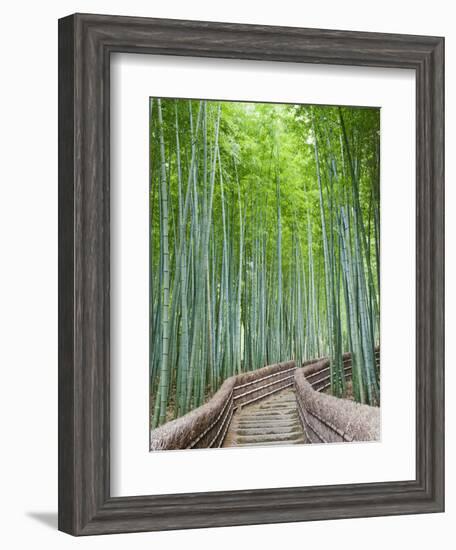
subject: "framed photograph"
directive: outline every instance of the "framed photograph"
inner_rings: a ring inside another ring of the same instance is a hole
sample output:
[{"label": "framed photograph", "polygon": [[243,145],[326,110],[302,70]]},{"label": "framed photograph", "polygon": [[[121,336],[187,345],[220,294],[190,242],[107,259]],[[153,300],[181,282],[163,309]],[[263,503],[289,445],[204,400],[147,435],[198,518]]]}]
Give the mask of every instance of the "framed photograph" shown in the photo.
[{"label": "framed photograph", "polygon": [[59,529],[73,535],[82,535],[438,512],[444,507],[444,39],[433,37],[77,14],[59,20]]}]

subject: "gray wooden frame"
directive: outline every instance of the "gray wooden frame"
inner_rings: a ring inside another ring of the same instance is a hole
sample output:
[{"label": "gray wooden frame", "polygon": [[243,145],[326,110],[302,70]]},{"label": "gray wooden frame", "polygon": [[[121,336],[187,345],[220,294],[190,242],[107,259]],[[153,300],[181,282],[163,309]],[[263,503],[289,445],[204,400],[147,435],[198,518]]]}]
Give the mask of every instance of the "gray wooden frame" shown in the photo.
[{"label": "gray wooden frame", "polygon": [[[59,529],[74,535],[80,535],[284,522],[369,516],[439,512],[444,510],[444,113],[444,38],[247,25],[76,14],[59,20]],[[110,244],[109,181],[109,150],[110,53],[124,52],[292,62],[404,68],[416,70],[416,467],[416,480],[376,483],[112,498],[110,494],[110,357],[109,250]]]}]

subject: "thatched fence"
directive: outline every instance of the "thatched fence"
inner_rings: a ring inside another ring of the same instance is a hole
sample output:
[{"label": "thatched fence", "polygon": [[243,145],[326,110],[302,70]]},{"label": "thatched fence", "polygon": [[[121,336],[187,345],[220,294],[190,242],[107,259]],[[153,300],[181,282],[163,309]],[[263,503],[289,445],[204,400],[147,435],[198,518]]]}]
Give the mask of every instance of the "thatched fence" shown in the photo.
[{"label": "thatched fence", "polygon": [[[317,360],[305,362],[302,368],[296,370],[294,381],[299,416],[308,441],[314,443],[343,442],[380,440],[380,408],[361,404],[349,400],[337,398],[322,392],[330,386],[330,376],[329,372],[330,362],[328,358],[323,358]],[[345,375],[346,379],[351,378],[351,355],[347,352],[343,357]],[[376,350],[377,360],[379,357],[379,350]]]},{"label": "thatched fence", "polygon": [[[310,382],[313,388],[318,391],[323,391],[327,389],[331,386],[330,377],[330,361],[325,357],[306,361],[301,365],[305,368],[305,376],[308,382]],[[345,353],[343,356],[343,364],[345,377],[346,381],[352,377],[351,353]],[[378,346],[375,351],[377,366],[379,369],[380,349]]]}]

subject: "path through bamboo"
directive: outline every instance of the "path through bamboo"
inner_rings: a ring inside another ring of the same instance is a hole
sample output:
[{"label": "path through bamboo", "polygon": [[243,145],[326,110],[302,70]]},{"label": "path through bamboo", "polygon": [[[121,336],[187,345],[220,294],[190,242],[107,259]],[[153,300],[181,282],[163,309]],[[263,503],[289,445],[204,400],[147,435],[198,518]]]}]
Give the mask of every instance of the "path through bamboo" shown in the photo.
[{"label": "path through bamboo", "polygon": [[271,445],[286,445],[303,443],[307,442],[299,419],[294,388],[287,388],[254,404],[244,406],[237,410],[234,414],[222,447],[229,447]]},{"label": "path through bamboo", "polygon": [[[380,409],[323,393],[328,384],[330,362],[329,358],[319,358],[305,363],[297,369],[294,361],[275,364],[227,378],[213,397],[203,405],[182,416],[151,431],[150,450],[234,447],[253,445],[285,445],[301,443],[320,443],[380,440]],[[343,357],[343,368],[346,382],[352,378],[351,355],[347,352]],[[377,348],[376,352],[377,362],[380,354]]]}]

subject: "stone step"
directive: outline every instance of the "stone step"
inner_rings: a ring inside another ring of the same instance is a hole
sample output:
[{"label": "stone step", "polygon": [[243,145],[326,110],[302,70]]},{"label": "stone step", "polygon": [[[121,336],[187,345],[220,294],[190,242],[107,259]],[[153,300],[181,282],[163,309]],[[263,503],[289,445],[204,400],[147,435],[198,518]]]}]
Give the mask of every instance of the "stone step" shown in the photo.
[{"label": "stone step", "polygon": [[287,420],[276,420],[272,423],[269,421],[262,421],[258,420],[254,421],[244,420],[239,419],[236,423],[233,424],[233,428],[235,427],[240,428],[259,427],[259,428],[263,427],[274,426],[278,428],[283,427],[290,427],[294,426],[298,424],[295,419]]},{"label": "stone step", "polygon": [[302,430],[298,430],[293,432],[279,433],[275,432],[271,434],[248,435],[244,436],[242,435],[237,435],[236,439],[238,443],[261,442],[288,441],[292,440],[297,439],[302,436]]},{"label": "stone step", "polygon": [[286,427],[281,427],[269,426],[271,427],[255,428],[248,428],[244,429],[240,428],[237,428],[236,433],[237,436],[255,436],[276,434],[281,435],[288,435],[293,434],[300,433],[299,426]]},{"label": "stone step", "polygon": [[239,418],[264,418],[271,419],[285,417],[290,417],[298,413],[296,410],[287,410],[285,411],[275,411],[277,412],[265,411],[266,412],[257,411],[250,413],[239,414]]},{"label": "stone step", "polygon": [[234,414],[223,445],[227,447],[254,446],[287,445],[306,443],[306,438],[299,419],[295,394],[293,388],[285,388],[285,389],[264,399],[237,409]]},{"label": "stone step", "polygon": [[285,414],[280,416],[270,417],[272,416],[264,417],[259,416],[253,417],[245,417],[236,419],[236,423],[247,423],[270,424],[281,424],[285,423],[289,424],[299,422],[299,416],[296,414],[291,414],[287,415]]},{"label": "stone step", "polygon": [[259,405],[261,405],[265,403],[288,403],[293,404],[294,401],[295,403],[295,398],[291,399],[290,398],[284,399],[272,398],[268,400],[267,399],[262,401],[261,400],[256,403]]},{"label": "stone step", "polygon": [[303,436],[301,438],[293,440],[288,441],[264,442],[239,443],[234,443],[229,446],[236,447],[248,447],[263,446],[261,447],[292,445],[298,444],[302,444],[307,443]]},{"label": "stone step", "polygon": [[269,401],[268,399],[258,401],[256,404],[258,405],[256,406],[261,406],[265,404],[265,403],[272,404],[282,403],[283,404],[293,404],[293,399],[285,399],[287,400],[281,399],[274,399],[272,397]]},{"label": "stone step", "polygon": [[279,403],[276,403],[272,404],[265,404],[257,409],[257,410],[262,411],[273,411],[280,410],[278,411],[289,410],[294,410],[296,407],[296,402],[295,404],[285,403],[283,404]]}]

